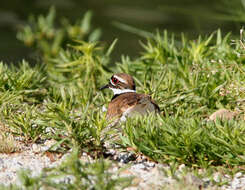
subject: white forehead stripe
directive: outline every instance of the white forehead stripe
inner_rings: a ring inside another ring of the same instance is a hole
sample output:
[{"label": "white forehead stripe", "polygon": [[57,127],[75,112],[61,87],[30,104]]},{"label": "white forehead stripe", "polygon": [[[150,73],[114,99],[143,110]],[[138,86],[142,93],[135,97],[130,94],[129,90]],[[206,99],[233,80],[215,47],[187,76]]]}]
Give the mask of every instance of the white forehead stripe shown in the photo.
[{"label": "white forehead stripe", "polygon": [[114,75],[113,77],[119,80],[120,82],[128,84],[127,83],[127,81],[122,78],[118,76]]}]

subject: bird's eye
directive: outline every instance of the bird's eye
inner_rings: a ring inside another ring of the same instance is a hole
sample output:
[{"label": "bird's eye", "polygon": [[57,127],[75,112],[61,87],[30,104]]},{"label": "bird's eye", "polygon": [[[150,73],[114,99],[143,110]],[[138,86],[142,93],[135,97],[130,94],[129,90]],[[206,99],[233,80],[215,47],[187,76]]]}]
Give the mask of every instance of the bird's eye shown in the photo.
[{"label": "bird's eye", "polygon": [[118,79],[117,79],[113,77],[112,76],[112,81],[115,85],[116,84],[118,83]]}]

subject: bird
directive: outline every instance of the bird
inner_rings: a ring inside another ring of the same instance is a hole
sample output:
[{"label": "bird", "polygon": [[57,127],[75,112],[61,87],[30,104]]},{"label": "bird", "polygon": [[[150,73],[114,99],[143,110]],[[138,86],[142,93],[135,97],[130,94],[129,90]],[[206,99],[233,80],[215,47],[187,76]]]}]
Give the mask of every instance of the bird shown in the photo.
[{"label": "bird", "polygon": [[124,73],[117,73],[112,75],[108,83],[100,88],[100,90],[108,89],[112,90],[114,94],[108,106],[107,112],[106,115],[106,119],[111,120],[121,121],[125,121],[127,117],[132,117],[136,115],[146,115],[146,114],[151,112],[160,113],[160,109],[156,102],[152,99],[150,95],[144,94],[140,94],[136,92],[136,88],[134,80],[132,76],[128,74]]}]

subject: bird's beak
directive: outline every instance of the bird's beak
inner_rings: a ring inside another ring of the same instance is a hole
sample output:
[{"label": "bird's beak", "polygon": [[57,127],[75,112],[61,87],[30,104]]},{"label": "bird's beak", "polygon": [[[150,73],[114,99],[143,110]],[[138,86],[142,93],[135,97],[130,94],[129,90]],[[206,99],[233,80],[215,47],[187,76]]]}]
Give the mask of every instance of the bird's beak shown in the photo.
[{"label": "bird's beak", "polygon": [[109,84],[107,84],[103,86],[98,90],[105,90],[103,89],[109,88]]}]

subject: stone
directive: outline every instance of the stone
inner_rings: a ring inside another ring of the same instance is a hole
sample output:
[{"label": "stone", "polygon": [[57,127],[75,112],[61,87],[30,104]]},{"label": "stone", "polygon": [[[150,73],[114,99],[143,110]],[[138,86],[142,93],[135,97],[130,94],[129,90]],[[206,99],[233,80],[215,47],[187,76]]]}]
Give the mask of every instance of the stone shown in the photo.
[{"label": "stone", "polygon": [[229,120],[234,119],[235,117],[238,113],[225,109],[219,109],[219,110],[214,112],[214,113],[210,115],[209,120],[211,121],[215,121],[216,119]]}]

